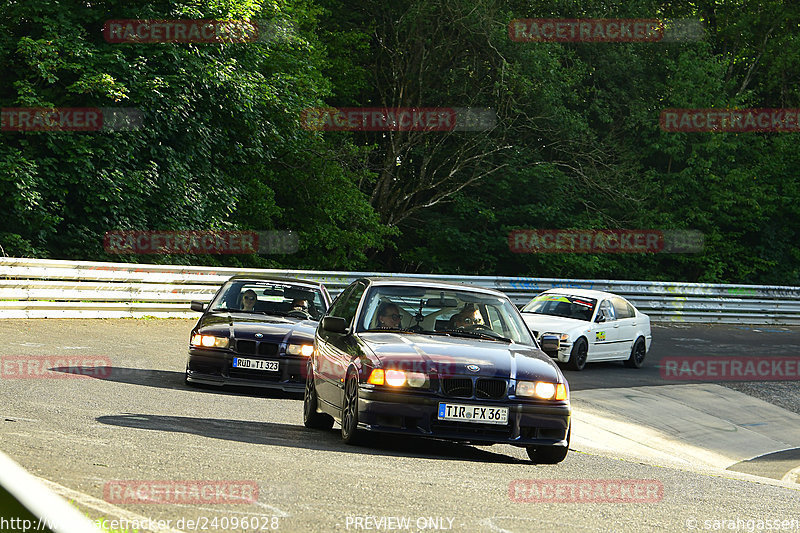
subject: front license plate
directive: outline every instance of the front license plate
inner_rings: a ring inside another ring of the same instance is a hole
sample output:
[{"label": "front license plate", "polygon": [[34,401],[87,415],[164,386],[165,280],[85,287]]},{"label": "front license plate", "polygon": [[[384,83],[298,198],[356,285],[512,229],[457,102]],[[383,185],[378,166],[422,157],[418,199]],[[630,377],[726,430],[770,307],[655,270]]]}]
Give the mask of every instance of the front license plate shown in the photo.
[{"label": "front license plate", "polygon": [[486,407],[470,405],[445,403],[439,403],[438,418],[440,420],[466,422],[482,423],[503,425],[508,423],[508,408],[504,407]]},{"label": "front license plate", "polygon": [[270,361],[254,359],[240,358],[233,358],[233,368],[254,370],[273,371],[279,371],[279,361]]}]

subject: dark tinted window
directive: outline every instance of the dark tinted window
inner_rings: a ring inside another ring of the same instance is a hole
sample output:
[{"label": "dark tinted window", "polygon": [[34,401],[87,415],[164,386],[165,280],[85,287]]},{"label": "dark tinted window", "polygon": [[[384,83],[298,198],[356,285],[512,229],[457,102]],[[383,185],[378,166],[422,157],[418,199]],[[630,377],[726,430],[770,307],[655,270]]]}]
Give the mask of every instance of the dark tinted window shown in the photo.
[{"label": "dark tinted window", "polygon": [[363,282],[357,282],[346,288],[343,293],[339,295],[331,307],[328,315],[333,316],[340,317],[351,323],[353,319],[360,300],[366,287]]}]

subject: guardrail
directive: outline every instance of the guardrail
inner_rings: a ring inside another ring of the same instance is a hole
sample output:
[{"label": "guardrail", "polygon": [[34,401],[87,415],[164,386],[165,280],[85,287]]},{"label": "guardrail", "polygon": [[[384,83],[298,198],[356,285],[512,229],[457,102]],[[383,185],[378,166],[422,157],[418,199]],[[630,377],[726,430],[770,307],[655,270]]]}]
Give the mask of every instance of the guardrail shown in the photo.
[{"label": "guardrail", "polygon": [[623,295],[655,321],[791,325],[800,324],[800,287],[636,281],[562,279],[523,277],[499,277],[294,270],[225,268],[31,259],[1,257],[0,262],[0,318],[54,318],[197,317],[187,306],[191,300],[209,301],[220,285],[233,274],[269,274],[322,281],[334,295],[356,278],[364,276],[396,276],[467,283],[503,291],[518,305],[525,303],[541,291],[559,287],[603,290]]}]

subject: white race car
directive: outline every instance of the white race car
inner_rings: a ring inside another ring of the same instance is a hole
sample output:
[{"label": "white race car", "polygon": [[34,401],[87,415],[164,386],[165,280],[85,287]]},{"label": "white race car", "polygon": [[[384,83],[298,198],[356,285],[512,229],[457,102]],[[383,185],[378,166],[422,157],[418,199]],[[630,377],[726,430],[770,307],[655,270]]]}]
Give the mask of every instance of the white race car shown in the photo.
[{"label": "white race car", "polygon": [[550,289],[538,295],[520,310],[524,319],[538,341],[545,335],[556,335],[561,340],[556,359],[574,370],[582,370],[587,362],[623,360],[627,367],[641,368],[652,341],[650,321],[647,315],[639,311],[623,297],[607,292],[579,289]]}]

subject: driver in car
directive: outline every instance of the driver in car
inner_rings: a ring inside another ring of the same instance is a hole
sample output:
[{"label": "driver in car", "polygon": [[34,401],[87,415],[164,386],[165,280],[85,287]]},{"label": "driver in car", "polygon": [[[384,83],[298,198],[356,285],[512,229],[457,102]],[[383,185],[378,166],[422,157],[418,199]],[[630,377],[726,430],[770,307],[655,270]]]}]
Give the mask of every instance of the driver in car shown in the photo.
[{"label": "driver in car", "polygon": [[254,311],[257,299],[256,292],[251,289],[247,289],[242,295],[242,310],[247,311]]},{"label": "driver in car", "polygon": [[377,327],[380,329],[401,329],[401,316],[399,307],[395,304],[390,302],[385,302],[378,308],[378,322]]}]

